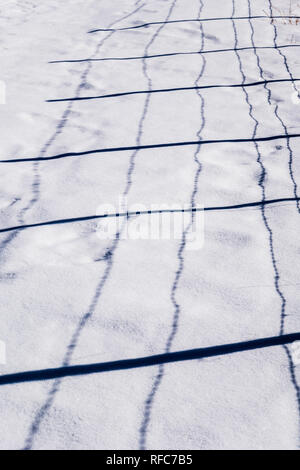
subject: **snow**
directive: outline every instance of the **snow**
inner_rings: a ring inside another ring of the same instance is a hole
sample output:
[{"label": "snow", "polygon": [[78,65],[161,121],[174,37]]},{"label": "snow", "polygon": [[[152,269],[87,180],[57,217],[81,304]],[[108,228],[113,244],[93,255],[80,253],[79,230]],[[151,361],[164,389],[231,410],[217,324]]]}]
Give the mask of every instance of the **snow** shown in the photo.
[{"label": "snow", "polygon": [[[235,46],[234,27],[240,47],[251,47],[251,26],[249,20],[230,21],[235,4],[235,16],[249,16],[248,0],[113,0],[43,0],[2,0],[0,17],[1,79],[6,88],[6,103],[0,105],[0,160],[41,157],[99,149],[200,140],[252,139],[257,120],[256,138],[285,134],[283,123],[290,135],[300,132],[299,103],[283,57],[293,77],[300,78],[299,48],[267,49],[255,49],[264,74],[262,78],[254,48],[239,52],[246,83],[284,78],[289,81],[269,84],[271,105],[264,86],[175,91],[63,102],[46,102],[63,98],[90,97],[131,91],[243,83]],[[300,331],[299,312],[299,247],[300,214],[295,200],[266,206],[204,212],[204,246],[197,250],[185,250],[181,240],[121,240],[100,239],[98,231],[106,222],[92,220],[0,233],[0,290],[1,302],[0,339],[6,343],[7,362],[0,366],[0,374],[130,358],[255,339]],[[298,449],[299,440],[299,365],[289,362],[286,348],[276,347],[201,360],[68,378],[58,381],[13,384],[0,387],[0,449]],[[264,195],[266,200],[295,197],[300,179],[299,138],[258,142],[259,156],[254,143],[224,143],[93,154],[40,162],[0,163],[0,228],[62,219],[96,215],[102,205],[118,206],[122,196],[127,198],[129,209],[135,204],[179,207],[190,204],[195,186],[194,206],[224,206],[260,201]],[[252,19],[255,47],[274,46],[274,27],[267,18]],[[300,26],[276,19],[277,45],[300,44]],[[146,55],[195,52],[201,50],[232,49],[227,52],[173,55],[146,59],[96,61],[101,58],[126,58]],[[250,0],[252,16],[269,13],[270,0]],[[150,22],[163,22],[143,28],[87,34],[89,30],[132,26]],[[286,0],[272,0],[275,15],[288,14]],[[166,20],[196,20],[201,6],[201,18],[225,18],[229,20],[202,22],[191,21],[162,24]],[[245,90],[253,110],[250,116]],[[76,334],[76,348],[69,347]]]}]

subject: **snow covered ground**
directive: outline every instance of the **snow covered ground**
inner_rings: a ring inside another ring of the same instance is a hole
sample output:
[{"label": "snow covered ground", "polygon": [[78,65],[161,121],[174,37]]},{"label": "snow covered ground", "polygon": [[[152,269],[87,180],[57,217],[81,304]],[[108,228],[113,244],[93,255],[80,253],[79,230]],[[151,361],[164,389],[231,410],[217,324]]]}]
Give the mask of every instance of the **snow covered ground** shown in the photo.
[{"label": "snow covered ground", "polygon": [[[278,17],[273,24],[265,15],[288,16],[287,0],[63,0],[2,0],[0,10],[1,81],[6,87],[6,102],[0,105],[0,229],[98,214],[104,203],[118,207],[120,197],[127,197],[129,210],[134,205],[220,207],[204,214],[205,241],[202,249],[186,250],[184,232],[180,240],[99,239],[99,230],[105,224],[96,219],[14,230],[0,233],[0,339],[6,343],[7,360],[0,368],[1,375],[22,371],[109,361],[237,342],[300,331],[299,305],[300,301],[299,250],[300,206],[296,200],[247,207],[248,202],[298,197],[300,180],[299,138],[286,136],[300,133],[300,102],[295,91],[300,73],[300,26]],[[201,360],[46,381],[0,386],[0,449],[297,449],[299,444],[300,370],[291,355],[292,348],[282,346]],[[253,142],[223,142],[200,145],[154,147],[158,144],[254,138]],[[97,153],[85,153],[98,149],[151,145],[155,148]],[[236,204],[247,204],[240,209],[220,209]],[[283,136],[277,140],[255,141],[270,136]],[[244,87],[240,85],[263,81],[269,83]],[[33,160],[66,154],[72,155],[54,159]],[[191,88],[154,93],[150,90]],[[156,23],[140,28],[129,28],[146,23]],[[121,93],[125,94],[107,98],[96,97]],[[58,101],[64,98],[95,98]],[[216,85],[239,85],[225,88]]]}]

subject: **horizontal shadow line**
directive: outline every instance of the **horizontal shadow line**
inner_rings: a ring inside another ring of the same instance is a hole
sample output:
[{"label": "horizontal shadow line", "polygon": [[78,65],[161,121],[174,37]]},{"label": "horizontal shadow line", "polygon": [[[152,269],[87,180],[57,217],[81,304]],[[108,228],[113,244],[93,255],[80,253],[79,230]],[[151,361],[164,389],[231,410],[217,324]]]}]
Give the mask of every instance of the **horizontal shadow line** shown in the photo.
[{"label": "horizontal shadow line", "polygon": [[131,217],[143,215],[150,215],[166,213],[202,212],[217,211],[231,210],[272,205],[284,202],[294,202],[300,200],[300,198],[280,198],[276,199],[251,202],[233,205],[223,206],[211,206],[199,208],[181,209],[168,209],[141,211],[133,212],[113,213],[79,217],[75,218],[68,218],[23,225],[5,228],[0,229],[0,233],[4,233],[13,231],[46,226],[65,224],[101,219],[125,217]]},{"label": "horizontal shadow line", "polygon": [[275,46],[253,46],[237,48],[233,48],[213,50],[202,51],[180,52],[168,53],[160,54],[156,54],[144,56],[122,57],[99,58],[85,59],[61,60],[49,61],[48,64],[69,63],[91,62],[108,61],[125,61],[156,58],[183,55],[197,55],[217,53],[230,52],[242,51],[253,50],[275,49],[287,48],[300,47],[300,45],[296,44],[288,44],[275,47]]},{"label": "horizontal shadow line", "polygon": [[78,97],[70,98],[54,99],[48,100],[45,102],[52,103],[57,102],[76,101],[80,101],[111,98],[132,95],[160,93],[181,91],[202,90],[208,89],[225,88],[237,88],[252,87],[276,83],[292,82],[296,82],[300,81],[300,79],[275,79],[273,80],[268,80],[253,82],[242,84],[234,84],[224,85],[226,84],[187,87],[169,88],[164,89],[144,90],[133,91],[127,92],[123,92],[112,94],[103,95],[86,97]]},{"label": "horizontal shadow line", "polygon": [[128,27],[118,28],[101,28],[88,31],[89,34],[99,32],[119,31],[123,31],[142,28],[155,25],[181,23],[197,22],[197,23],[201,22],[222,21],[242,20],[261,19],[270,19],[268,20],[277,19],[299,19],[299,16],[275,16],[259,15],[254,16],[227,17],[200,18],[195,19],[175,20],[150,22]]},{"label": "horizontal shadow line", "polygon": [[96,149],[79,152],[72,152],[45,157],[19,158],[16,159],[0,160],[0,163],[22,163],[39,161],[43,162],[66,158],[84,156],[102,153],[108,153],[128,151],[136,151],[161,148],[176,147],[202,145],[215,144],[238,143],[265,142],[270,141],[291,139],[300,137],[300,134],[285,134],[283,135],[279,135],[257,138],[224,139],[216,140],[206,140],[190,141],[176,142],[157,144],[152,144],[136,146],[117,147]]},{"label": "horizontal shadow line", "polygon": [[123,370],[127,370],[132,369],[185,361],[225,355],[241,352],[289,344],[300,340],[300,333],[295,333],[280,336],[264,338],[236,343],[180,351],[150,356],[108,362],[71,366],[49,369],[29,371],[0,376],[0,385],[8,385],[27,382],[51,380],[59,378]]}]

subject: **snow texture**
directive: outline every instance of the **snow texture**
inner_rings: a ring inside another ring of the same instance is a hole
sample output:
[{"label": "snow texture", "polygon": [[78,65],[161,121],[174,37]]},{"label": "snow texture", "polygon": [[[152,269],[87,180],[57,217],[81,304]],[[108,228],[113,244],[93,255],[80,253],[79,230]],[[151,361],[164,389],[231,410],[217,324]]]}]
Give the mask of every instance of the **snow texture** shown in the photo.
[{"label": "snow texture", "polygon": [[[267,17],[289,15],[287,0],[14,0],[1,0],[0,27],[1,60],[0,151],[0,291],[1,305],[0,338],[6,345],[6,364],[0,365],[0,374],[101,362],[244,341],[300,331],[299,307],[300,299],[299,279],[300,183],[300,118],[296,79],[300,78],[300,24],[278,17],[273,22]],[[300,368],[293,360],[291,346],[279,346],[200,360],[52,380],[0,386],[0,449],[297,449],[299,444]],[[205,242],[200,250],[186,250],[186,231],[179,240],[149,240],[99,239],[98,232],[101,221],[95,219],[4,231],[12,227],[95,215],[102,204],[117,206],[122,196],[129,204],[206,207],[215,206],[221,209],[204,212]],[[214,143],[158,147],[162,144],[218,140]],[[269,201],[280,198],[293,200],[247,207],[248,202]],[[119,147],[120,151],[88,153],[95,150]],[[247,204],[241,209],[225,209],[236,204]],[[258,140],[279,135],[278,140]],[[124,150],[149,145],[154,148]]]}]

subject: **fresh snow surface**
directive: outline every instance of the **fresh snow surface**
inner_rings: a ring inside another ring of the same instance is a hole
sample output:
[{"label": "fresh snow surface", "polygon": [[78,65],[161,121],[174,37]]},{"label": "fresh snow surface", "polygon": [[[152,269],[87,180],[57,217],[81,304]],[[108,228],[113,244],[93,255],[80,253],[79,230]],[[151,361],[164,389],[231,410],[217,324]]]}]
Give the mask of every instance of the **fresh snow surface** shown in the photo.
[{"label": "fresh snow surface", "polygon": [[[300,78],[300,25],[278,18],[272,23],[268,18],[236,19],[230,17],[264,16],[289,14],[286,0],[1,0],[0,13],[1,76],[2,103],[0,107],[0,229],[48,221],[96,215],[106,203],[117,207],[122,195],[127,197],[128,205],[187,207],[219,207],[280,198],[294,198],[300,195],[300,139],[285,136],[300,133],[300,103],[292,79]],[[99,233],[108,222],[95,219],[0,232],[1,341],[6,344],[6,363],[0,366],[1,375],[24,371],[103,362],[246,341],[300,331],[299,307],[300,299],[299,250],[300,205],[295,201],[204,212],[204,243],[201,249],[186,249],[184,233],[179,239],[165,240],[100,239]],[[0,386],[0,449],[297,449],[299,444],[300,368],[288,345],[159,366]],[[283,135],[283,139],[258,142],[229,142],[86,154],[51,160],[7,163],[2,161],[52,156],[98,149],[205,140],[247,139]],[[47,102],[56,99],[91,97],[136,91],[243,83],[280,79],[287,81],[246,87],[196,89],[128,95],[100,99]],[[187,21],[200,18],[226,18],[218,21]],[[231,49],[202,55],[190,52]],[[114,30],[154,22],[146,27]],[[113,31],[87,32],[110,27]],[[129,60],[97,60],[135,57]],[[162,55],[143,60],[144,55]]]}]

